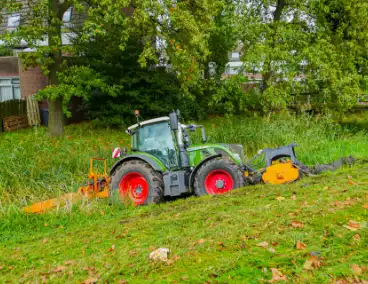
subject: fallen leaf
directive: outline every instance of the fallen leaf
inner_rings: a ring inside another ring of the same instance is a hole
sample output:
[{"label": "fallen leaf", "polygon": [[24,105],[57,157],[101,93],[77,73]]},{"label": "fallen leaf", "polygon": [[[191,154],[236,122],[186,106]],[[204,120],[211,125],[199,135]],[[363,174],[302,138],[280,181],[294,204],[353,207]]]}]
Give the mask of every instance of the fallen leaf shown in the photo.
[{"label": "fallen leaf", "polygon": [[354,275],[361,275],[362,272],[362,268],[358,267],[360,266],[356,264],[352,264],[351,266],[352,272],[353,270]]},{"label": "fallen leaf", "polygon": [[355,185],[357,183],[355,182],[354,181],[349,179],[348,182],[348,184],[353,185]]},{"label": "fallen leaf", "polygon": [[292,200],[296,200],[296,195],[294,193],[291,197]]},{"label": "fallen leaf", "polygon": [[307,245],[299,241],[297,241],[296,246],[296,247],[298,250],[302,250],[306,249],[307,246],[305,246]]},{"label": "fallen leaf", "polygon": [[46,223],[45,222],[44,227],[48,227],[48,224]]},{"label": "fallen leaf", "polygon": [[168,264],[166,265],[171,265],[172,264],[181,258],[179,257],[181,256],[175,256],[173,257],[169,259],[168,259],[166,263]]},{"label": "fallen leaf", "polygon": [[285,197],[279,196],[275,198],[276,200],[280,201],[285,200]]},{"label": "fallen leaf", "polygon": [[320,267],[321,266],[321,262],[317,256],[315,256],[311,255],[305,262],[303,268],[306,270],[312,270]]},{"label": "fallen leaf", "polygon": [[201,244],[205,242],[205,238],[204,240],[203,238],[199,240],[195,243],[197,244]]},{"label": "fallen leaf", "polygon": [[272,276],[271,282],[285,281],[287,280],[286,275],[284,275],[276,268],[271,268]]},{"label": "fallen leaf", "polygon": [[47,239],[43,239],[42,243],[45,244],[49,241]]},{"label": "fallen leaf", "polygon": [[63,263],[66,265],[70,265],[74,262],[72,260],[68,260]]},{"label": "fallen leaf", "polygon": [[0,266],[0,270],[2,270],[4,267],[5,266]]},{"label": "fallen leaf", "polygon": [[334,201],[333,206],[338,207],[344,207],[344,204],[342,202],[338,201]]},{"label": "fallen leaf", "polygon": [[304,224],[302,222],[298,221],[292,221],[291,223],[292,227],[297,228],[304,228]]},{"label": "fallen leaf", "polygon": [[97,282],[98,280],[98,278],[96,277],[91,277],[87,279],[82,282],[82,284],[92,284]]},{"label": "fallen leaf", "polygon": [[362,208],[368,209],[368,203],[361,206],[364,207]]},{"label": "fallen leaf", "polygon": [[271,248],[268,249],[269,252],[274,253],[277,251],[275,249],[271,247]]},{"label": "fallen leaf", "polygon": [[326,186],[322,189],[327,190],[330,188],[327,186]]},{"label": "fallen leaf", "polygon": [[263,242],[257,244],[258,247],[264,247],[262,248],[268,247],[268,242],[267,241],[263,241]]},{"label": "fallen leaf", "polygon": [[110,247],[108,251],[111,252],[115,250],[115,245],[112,245],[111,249]]},{"label": "fallen leaf", "polygon": [[357,222],[352,220],[349,220],[348,225],[348,226],[359,229],[360,227],[360,223]]},{"label": "fallen leaf", "polygon": [[52,270],[53,273],[58,273],[64,271],[66,268],[66,266],[59,266]]},{"label": "fallen leaf", "polygon": [[278,242],[274,242],[274,240],[271,244],[273,245],[271,246],[277,246],[278,244]]},{"label": "fallen leaf", "polygon": [[360,223],[357,222],[352,220],[349,220],[348,224],[346,225],[344,225],[344,227],[352,231],[356,231],[360,229]]},{"label": "fallen leaf", "polygon": [[361,238],[359,234],[355,234],[353,237],[354,240],[356,241],[360,241]]}]

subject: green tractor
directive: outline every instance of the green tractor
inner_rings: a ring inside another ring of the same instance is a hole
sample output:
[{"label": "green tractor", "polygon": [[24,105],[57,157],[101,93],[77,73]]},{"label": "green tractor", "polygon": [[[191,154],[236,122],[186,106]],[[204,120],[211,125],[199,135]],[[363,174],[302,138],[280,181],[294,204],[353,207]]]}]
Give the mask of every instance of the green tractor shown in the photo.
[{"label": "green tractor", "polygon": [[[137,205],[160,203],[166,197],[174,197],[193,194],[199,196],[221,194],[245,185],[244,174],[247,170],[243,160],[243,150],[241,145],[225,144],[207,144],[205,130],[202,125],[185,125],[179,122],[180,115],[178,111],[170,113],[169,117],[162,117],[143,121],[139,121],[139,112],[136,112],[137,123],[129,127],[126,132],[132,136],[131,151],[125,151],[119,161],[112,166],[110,173],[112,194],[126,200],[130,200]],[[204,145],[192,145],[187,131],[195,131],[201,128]]]}]

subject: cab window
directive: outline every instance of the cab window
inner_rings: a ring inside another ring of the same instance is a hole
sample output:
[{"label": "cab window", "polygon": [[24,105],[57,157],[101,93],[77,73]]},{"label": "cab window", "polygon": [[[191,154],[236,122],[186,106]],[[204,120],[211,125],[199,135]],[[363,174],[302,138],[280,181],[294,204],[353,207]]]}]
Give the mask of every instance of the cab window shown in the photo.
[{"label": "cab window", "polygon": [[139,151],[147,152],[161,160],[167,167],[171,168],[177,166],[178,162],[174,143],[170,126],[168,122],[164,122],[151,125],[144,126],[139,129],[138,133],[138,143],[136,144]]}]

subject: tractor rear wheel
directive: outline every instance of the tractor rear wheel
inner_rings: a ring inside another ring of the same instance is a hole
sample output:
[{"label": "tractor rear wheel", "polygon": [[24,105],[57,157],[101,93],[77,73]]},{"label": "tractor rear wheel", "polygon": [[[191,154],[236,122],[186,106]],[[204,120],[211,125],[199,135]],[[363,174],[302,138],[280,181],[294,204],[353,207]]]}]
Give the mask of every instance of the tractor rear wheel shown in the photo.
[{"label": "tractor rear wheel", "polygon": [[111,184],[112,192],[112,196],[114,199],[118,198],[124,202],[126,201],[131,202],[135,205],[156,204],[163,201],[163,192],[164,186],[162,174],[156,171],[148,164],[140,160],[130,160],[123,163],[116,169],[112,175]]},{"label": "tractor rear wheel", "polygon": [[205,163],[201,166],[196,174],[194,182],[194,192],[196,196],[211,195],[222,194],[231,190],[238,188],[244,187],[245,184],[243,172],[241,171],[240,167],[230,160],[225,158],[221,158],[219,159],[213,159]]}]

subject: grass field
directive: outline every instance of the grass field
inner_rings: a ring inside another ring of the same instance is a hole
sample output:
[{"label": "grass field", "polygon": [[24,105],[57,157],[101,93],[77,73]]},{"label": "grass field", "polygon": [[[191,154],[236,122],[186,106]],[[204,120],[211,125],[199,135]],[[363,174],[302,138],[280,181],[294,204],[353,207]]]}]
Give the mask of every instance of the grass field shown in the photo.
[{"label": "grass field", "polygon": [[[67,126],[65,139],[51,139],[43,128],[0,134],[0,282],[93,283],[141,283],[172,282],[203,283],[259,283],[278,278],[297,283],[328,283],[332,281],[368,281],[368,229],[368,167],[360,165],[312,178],[306,178],[293,184],[280,186],[259,185],[237,190],[223,196],[183,199],[159,205],[135,208],[109,205],[107,201],[96,201],[76,207],[67,212],[61,211],[39,216],[26,216],[18,209],[26,203],[76,190],[88,172],[88,161],[91,156],[108,157],[111,166],[111,149],[116,146],[128,146],[129,140],[122,130],[95,130],[88,124]],[[335,123],[329,118],[314,118],[285,116],[262,118],[252,117],[230,120],[217,118],[205,123],[210,141],[240,143],[244,145],[246,153],[250,158],[259,148],[279,146],[293,142],[300,144],[296,154],[305,164],[324,163],[350,154],[360,158],[368,157],[368,140],[365,128],[365,118],[351,117],[342,124]],[[148,258],[149,253],[161,246],[171,249],[168,263],[153,263]],[[200,134],[193,137],[198,141]]]}]

